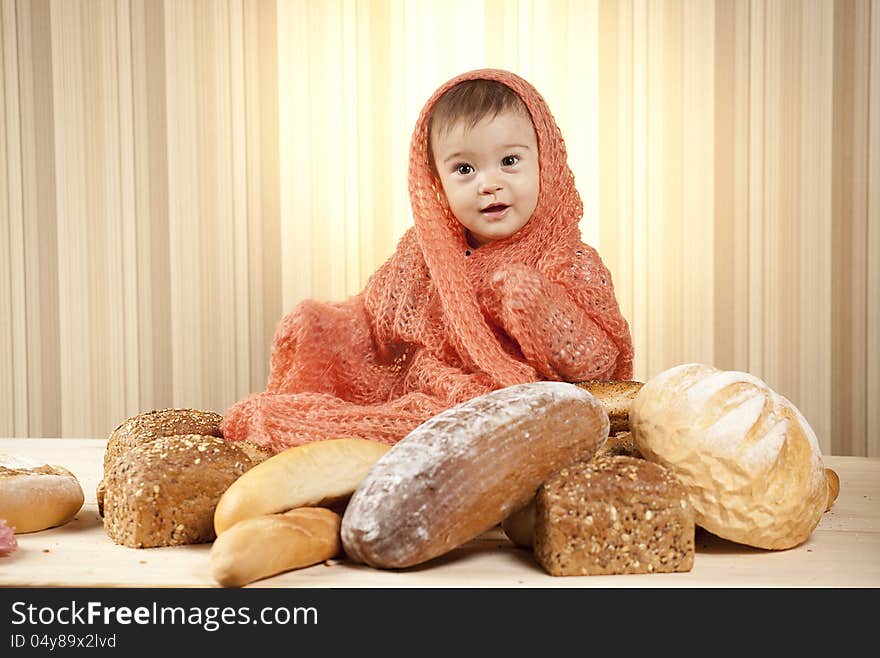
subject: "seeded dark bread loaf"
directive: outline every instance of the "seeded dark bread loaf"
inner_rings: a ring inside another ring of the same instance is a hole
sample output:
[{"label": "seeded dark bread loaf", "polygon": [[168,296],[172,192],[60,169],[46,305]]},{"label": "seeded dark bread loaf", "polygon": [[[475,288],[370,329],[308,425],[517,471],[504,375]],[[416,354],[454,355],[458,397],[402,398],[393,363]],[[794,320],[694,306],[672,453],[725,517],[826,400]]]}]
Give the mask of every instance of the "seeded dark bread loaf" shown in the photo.
[{"label": "seeded dark bread loaf", "polygon": [[687,499],[686,489],[669,470],[646,460],[624,456],[611,456],[574,464],[561,470],[542,485],[536,497],[534,548],[536,560],[553,576],[648,573],[689,571],[693,566],[695,525],[693,509]]},{"label": "seeded dark bread loaf", "polygon": [[105,481],[104,504],[104,528],[115,543],[138,548],[212,542],[215,538],[213,519],[214,511],[221,494],[239,477],[254,465],[253,460],[233,442],[228,443],[218,437],[195,435],[182,435],[159,438],[132,448],[117,458],[110,466]]},{"label": "seeded dark bread loaf", "polygon": [[158,409],[132,416],[115,428],[108,438],[104,460],[105,468],[120,455],[139,445],[167,436],[181,435],[222,436],[219,426],[223,418],[219,413],[194,409]]},{"label": "seeded dark bread loaf", "polygon": [[[187,408],[153,410],[132,416],[115,428],[108,438],[103,464],[103,476],[97,487],[96,493],[99,515],[103,516],[104,480],[111,464],[121,455],[136,447],[163,437],[178,435],[193,435],[221,437],[220,424],[222,416],[214,412]],[[243,450],[256,462],[266,459],[272,453],[252,443],[244,441],[236,445]]]},{"label": "seeded dark bread loaf", "polygon": [[623,431],[629,431],[629,412],[632,402],[644,384],[638,381],[596,380],[591,381],[579,382],[576,385],[591,393],[604,407],[609,417],[610,425],[609,433],[613,434]]},{"label": "seeded dark bread loaf", "polygon": [[[534,497],[529,503],[512,514],[503,521],[501,525],[506,536],[516,545],[523,548],[532,548],[534,544],[534,530],[536,506]],[[592,458],[593,461],[605,457],[619,455],[642,458],[631,432],[621,431],[612,435],[601,445]]]}]

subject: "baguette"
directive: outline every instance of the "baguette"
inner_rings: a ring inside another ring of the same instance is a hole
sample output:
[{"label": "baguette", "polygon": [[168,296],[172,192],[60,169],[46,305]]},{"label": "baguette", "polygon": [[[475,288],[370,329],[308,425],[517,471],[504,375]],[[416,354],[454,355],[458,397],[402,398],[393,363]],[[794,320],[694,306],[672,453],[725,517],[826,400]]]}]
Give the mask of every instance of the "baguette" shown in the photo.
[{"label": "baguette", "polygon": [[247,518],[282,512],[300,507],[331,506],[346,501],[374,463],[389,450],[389,446],[368,440],[350,438],[315,442],[289,448],[270,457],[237,479],[221,496],[214,513],[214,527],[218,536],[238,522]]},{"label": "baguette", "polygon": [[217,538],[211,549],[210,556],[212,576],[222,587],[237,587],[290,570],[306,567],[334,557],[340,553],[339,533],[341,517],[333,511],[323,508],[303,507],[280,514],[265,515],[246,519],[237,523]]},{"label": "baguette", "polygon": [[497,525],[512,512],[527,503],[547,476],[574,461],[588,459],[607,437],[609,422],[604,408],[591,394],[571,384],[556,382],[534,382],[502,388],[448,409],[422,423],[395,445],[376,463],[355,491],[343,516],[341,533],[344,550],[351,559],[379,568],[404,568],[438,557]]},{"label": "baguette", "polygon": [[0,518],[18,534],[30,533],[62,525],[70,521],[81,508],[84,502],[83,490],[76,476],[65,468],[18,456],[0,454]]}]

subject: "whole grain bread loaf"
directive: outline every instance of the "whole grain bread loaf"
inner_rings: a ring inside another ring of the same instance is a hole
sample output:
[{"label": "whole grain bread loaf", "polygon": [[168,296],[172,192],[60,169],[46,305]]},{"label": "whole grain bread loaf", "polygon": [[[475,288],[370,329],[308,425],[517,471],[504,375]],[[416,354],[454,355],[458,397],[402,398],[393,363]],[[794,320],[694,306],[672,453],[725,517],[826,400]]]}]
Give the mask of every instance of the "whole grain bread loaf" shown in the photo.
[{"label": "whole grain bread loaf", "polygon": [[688,501],[685,488],[670,471],[657,464],[633,457],[617,455],[574,464],[559,471],[542,485],[536,497],[534,548],[536,560],[553,576],[649,573],[689,571],[693,566],[695,529],[694,512]]},{"label": "whole grain bread loaf", "polygon": [[119,456],[111,463],[105,479],[104,504],[104,526],[108,535],[115,543],[138,548],[211,542],[216,538],[213,522],[214,511],[221,494],[239,477],[256,463],[234,442],[227,443],[222,438],[191,434],[162,437],[133,447]]},{"label": "whole grain bread loaf", "polygon": [[196,435],[221,437],[220,424],[222,416],[216,412],[188,409],[158,409],[138,414],[129,418],[115,428],[108,438],[104,459],[105,475],[108,466],[120,455],[135,447],[166,436],[181,435]]},{"label": "whole grain bread loaf", "polygon": [[[148,411],[132,416],[115,428],[108,438],[103,463],[103,473],[96,490],[96,495],[99,515],[103,516],[105,478],[113,462],[121,455],[136,447],[163,437],[178,435],[193,435],[223,437],[219,426],[223,416],[214,412],[188,408],[170,408]],[[257,463],[269,457],[271,452],[249,441],[242,441],[235,444],[243,450]]]}]

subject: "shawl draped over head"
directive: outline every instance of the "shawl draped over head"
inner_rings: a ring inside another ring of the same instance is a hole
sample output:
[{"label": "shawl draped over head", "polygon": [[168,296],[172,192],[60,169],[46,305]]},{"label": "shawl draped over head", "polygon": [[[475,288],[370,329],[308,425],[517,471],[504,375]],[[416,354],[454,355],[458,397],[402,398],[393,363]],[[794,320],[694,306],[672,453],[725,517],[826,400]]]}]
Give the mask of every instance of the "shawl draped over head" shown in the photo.
[{"label": "shawl draped over head", "polygon": [[[445,83],[430,97],[415,125],[410,147],[409,188],[414,224],[401,239],[394,254],[369,279],[363,291],[344,302],[303,301],[279,323],[273,342],[267,390],[242,399],[227,411],[220,426],[226,440],[249,440],[275,451],[318,440],[354,437],[394,444],[421,423],[445,409],[498,388],[536,380],[581,381],[593,379],[629,379],[632,375],[633,350],[629,327],[620,312],[609,273],[595,250],[581,241],[578,224],[583,211],[560,131],[543,98],[527,81],[505,70],[485,69],[465,73]],[[439,181],[432,175],[428,153],[430,111],[442,94],[458,83],[473,79],[496,80],[508,86],[522,99],[533,121],[538,141],[540,190],[536,209],[526,225],[510,237],[469,250],[465,230],[451,212]]]}]

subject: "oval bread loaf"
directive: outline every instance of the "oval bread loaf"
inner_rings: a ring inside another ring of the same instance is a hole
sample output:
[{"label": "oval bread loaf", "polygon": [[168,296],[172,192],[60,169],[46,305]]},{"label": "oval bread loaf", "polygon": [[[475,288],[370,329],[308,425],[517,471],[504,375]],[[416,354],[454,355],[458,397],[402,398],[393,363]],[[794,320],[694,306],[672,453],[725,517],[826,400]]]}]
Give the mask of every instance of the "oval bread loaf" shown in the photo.
[{"label": "oval bread loaf", "polygon": [[343,517],[341,537],[346,554],[353,559],[378,568],[401,568],[415,565],[440,556],[496,525],[527,502],[549,475],[572,462],[589,458],[608,436],[609,420],[604,408],[591,394],[571,384],[556,382],[535,382],[502,388],[448,409],[419,425],[378,460],[353,494]]},{"label": "oval bread loaf", "polygon": [[236,523],[247,518],[282,512],[300,507],[327,506],[349,497],[375,462],[389,450],[390,446],[363,439],[348,438],[314,442],[286,449],[265,460],[237,479],[222,495],[214,512],[214,531],[219,535]]},{"label": "oval bread loaf", "polygon": [[802,543],[812,533],[825,509],[829,490],[818,441],[810,425],[790,401],[770,389],[763,381],[747,373],[721,370],[702,364],[684,364],[662,372],[645,384],[632,405],[630,419],[632,432],[642,456],[672,470],[686,488],[695,512],[697,525],[731,541],[767,549],[786,549]]},{"label": "oval bread loaf", "polygon": [[0,518],[18,534],[35,532],[62,525],[70,521],[81,508],[84,502],[84,495],[80,483],[74,474],[65,468],[22,457],[0,453]]},{"label": "oval bread loaf", "polygon": [[340,552],[339,534],[341,517],[330,509],[303,507],[280,514],[272,514],[249,518],[237,523],[216,539],[211,549],[210,556],[212,576],[220,585],[228,587],[240,587],[254,581],[294,569],[306,567],[334,557]]}]

